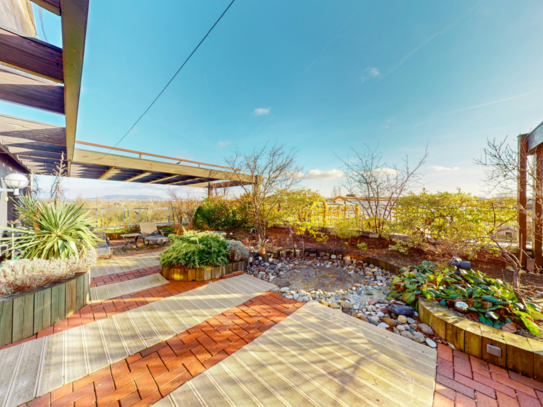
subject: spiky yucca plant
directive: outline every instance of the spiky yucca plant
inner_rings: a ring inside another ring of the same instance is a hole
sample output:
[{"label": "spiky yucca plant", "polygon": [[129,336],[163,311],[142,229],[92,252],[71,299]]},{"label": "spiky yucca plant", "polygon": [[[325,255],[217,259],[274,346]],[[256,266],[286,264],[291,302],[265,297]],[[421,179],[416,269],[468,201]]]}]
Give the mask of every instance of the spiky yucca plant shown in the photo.
[{"label": "spiky yucca plant", "polygon": [[11,250],[20,250],[20,258],[40,258],[44,259],[59,258],[64,259],[74,256],[78,257],[85,252],[99,240],[90,229],[92,220],[87,212],[83,210],[82,206],[76,203],[54,202],[48,204],[42,201],[29,200],[20,202],[17,209],[22,218],[22,223],[31,227],[30,229],[4,228],[12,232],[19,232],[23,234],[14,238],[9,237],[1,239],[6,242],[15,242]]}]

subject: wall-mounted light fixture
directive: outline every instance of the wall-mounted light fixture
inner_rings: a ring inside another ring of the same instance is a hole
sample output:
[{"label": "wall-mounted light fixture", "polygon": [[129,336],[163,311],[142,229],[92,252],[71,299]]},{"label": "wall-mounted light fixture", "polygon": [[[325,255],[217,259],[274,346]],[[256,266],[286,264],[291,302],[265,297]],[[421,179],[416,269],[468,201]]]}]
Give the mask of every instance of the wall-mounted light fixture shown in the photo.
[{"label": "wall-mounted light fixture", "polygon": [[29,183],[28,178],[24,174],[18,173],[11,173],[6,176],[3,180],[5,184],[8,188],[0,188],[0,191],[9,192],[13,192],[14,195],[17,196],[19,195],[19,190],[27,187]]}]

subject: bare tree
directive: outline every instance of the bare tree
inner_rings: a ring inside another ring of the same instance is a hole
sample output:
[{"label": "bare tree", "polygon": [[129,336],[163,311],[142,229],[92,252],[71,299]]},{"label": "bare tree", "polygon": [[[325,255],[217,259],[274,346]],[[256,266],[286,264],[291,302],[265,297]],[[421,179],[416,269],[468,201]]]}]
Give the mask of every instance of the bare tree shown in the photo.
[{"label": "bare tree", "polygon": [[62,152],[60,161],[57,164],[55,169],[53,173],[54,179],[50,191],[50,196],[52,200],[56,203],[65,198],[64,185],[64,178],[66,177],[67,167],[64,157],[64,153]]},{"label": "bare tree", "polygon": [[[534,160],[528,160],[526,168],[522,168],[520,164],[520,152],[517,148],[512,147],[507,137],[500,141],[495,138],[487,140],[487,146],[484,150],[484,156],[475,160],[475,163],[481,166],[485,169],[486,176],[484,181],[488,194],[512,196],[516,196],[521,174],[524,173],[526,177],[527,194],[532,196],[532,200],[528,201],[524,204],[518,200],[516,204],[518,212],[526,215],[526,217],[532,228],[543,228],[543,219],[539,218],[532,212],[528,206],[530,203],[532,207],[543,206],[543,194],[542,185],[537,180],[536,155],[533,156]],[[519,266],[520,262],[514,258],[529,258],[528,253],[519,251],[517,257],[508,259],[516,271]],[[520,279],[517,272],[515,278],[520,285]],[[536,265],[534,271],[540,271]],[[521,143],[522,149],[525,144]],[[509,256],[513,256],[510,252]]]},{"label": "bare tree", "polygon": [[331,198],[335,198],[339,196],[341,196],[341,187],[339,186],[334,186],[332,190]]},{"label": "bare tree", "polygon": [[342,184],[360,205],[361,214],[366,218],[365,226],[375,233],[383,236],[386,223],[392,218],[392,214],[396,200],[407,192],[416,184],[420,182],[422,175],[418,173],[422,165],[426,162],[428,152],[426,148],[423,155],[414,165],[410,164],[407,155],[401,164],[388,165],[383,159],[382,153],[378,151],[378,147],[372,150],[367,145],[364,151],[360,152],[352,148],[354,159],[345,159],[338,157],[343,163],[345,175],[345,180]]},{"label": "bare tree", "polygon": [[[270,147],[266,145],[260,149],[255,149],[248,153],[244,154],[237,149],[233,155],[225,159],[228,165],[233,168],[234,173],[245,193],[249,195],[251,200],[251,207],[255,221],[254,227],[260,246],[264,247],[266,240],[266,232],[270,216],[280,200],[280,193],[293,190],[303,177],[302,168],[296,164],[296,151],[287,149],[285,145],[276,144]],[[257,182],[253,185],[244,185],[243,180],[243,175],[250,175]]]},{"label": "bare tree", "polygon": [[194,214],[201,203],[201,199],[196,198],[188,196],[186,197],[181,196],[175,188],[170,188],[168,192],[170,199],[169,205],[170,207],[172,217],[175,224],[184,224],[182,223],[191,224]]}]

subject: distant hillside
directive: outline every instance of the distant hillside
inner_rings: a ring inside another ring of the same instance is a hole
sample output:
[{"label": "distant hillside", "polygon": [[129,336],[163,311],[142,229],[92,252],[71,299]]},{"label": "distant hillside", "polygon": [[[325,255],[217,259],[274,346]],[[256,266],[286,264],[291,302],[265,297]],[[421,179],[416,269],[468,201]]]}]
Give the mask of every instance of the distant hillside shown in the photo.
[{"label": "distant hillside", "polygon": [[131,195],[115,194],[113,195],[107,195],[99,197],[98,196],[99,199],[108,200],[131,200],[146,201],[155,200],[153,201],[162,200],[167,200],[167,198],[162,197],[158,196],[148,195]]}]

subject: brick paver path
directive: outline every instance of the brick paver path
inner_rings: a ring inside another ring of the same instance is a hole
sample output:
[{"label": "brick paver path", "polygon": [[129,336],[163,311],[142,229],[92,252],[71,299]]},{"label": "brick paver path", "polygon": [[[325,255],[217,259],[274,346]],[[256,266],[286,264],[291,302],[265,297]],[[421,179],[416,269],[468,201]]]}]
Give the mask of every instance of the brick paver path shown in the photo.
[{"label": "brick paver path", "polygon": [[486,407],[543,407],[543,383],[531,379],[486,362],[458,350],[454,350],[447,346],[438,344],[438,360],[436,380],[436,389],[434,397],[434,407],[473,407],[477,406]]},{"label": "brick paver path", "polygon": [[302,303],[287,299],[278,294],[267,292],[198,325],[150,348],[130,356],[112,365],[42,396],[24,405],[30,407],[64,406],[79,407],[95,406],[138,407],[152,405],[189,380],[215,365],[253,340],[302,306]]}]

